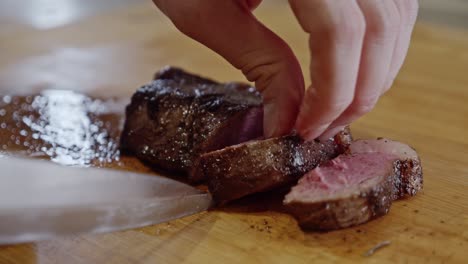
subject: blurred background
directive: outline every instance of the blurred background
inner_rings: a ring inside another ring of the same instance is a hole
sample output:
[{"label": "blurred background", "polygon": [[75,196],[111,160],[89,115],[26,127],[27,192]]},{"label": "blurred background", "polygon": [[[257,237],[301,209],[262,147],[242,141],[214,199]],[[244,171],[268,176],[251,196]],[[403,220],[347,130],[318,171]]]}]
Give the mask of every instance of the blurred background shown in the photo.
[{"label": "blurred background", "polygon": [[[13,89],[17,92],[24,91],[28,92],[45,88],[77,89],[83,91],[105,94],[111,90],[113,94],[129,95],[136,87],[150,78],[155,70],[166,64],[202,68],[196,72],[206,72],[221,80],[244,79],[238,72],[231,68],[220,58],[177,32],[169,22],[154,6],[150,0],[26,0],[22,1],[4,0],[0,2],[0,79],[1,89]],[[302,64],[307,68],[308,56],[300,56],[307,53],[306,35],[302,33],[285,1],[273,0],[266,0],[256,11],[257,16],[287,41],[299,56]],[[460,30],[458,34],[465,34],[468,30],[468,0],[420,0],[421,9],[418,24],[433,25],[437,27],[427,29],[439,31],[439,28]]]},{"label": "blurred background", "polygon": [[[103,0],[99,1],[83,0],[25,0],[21,1],[9,0],[3,0],[0,4],[0,13],[2,25],[5,23],[19,23],[28,25],[38,29],[47,29],[62,26],[90,16],[109,11],[111,9],[122,8],[144,2],[151,2],[147,0]],[[461,27],[468,28],[468,0],[447,0],[443,1],[437,0],[420,0],[420,19],[449,26]],[[283,0],[265,0],[264,3],[283,4]],[[6,30],[2,27],[2,31]]]}]

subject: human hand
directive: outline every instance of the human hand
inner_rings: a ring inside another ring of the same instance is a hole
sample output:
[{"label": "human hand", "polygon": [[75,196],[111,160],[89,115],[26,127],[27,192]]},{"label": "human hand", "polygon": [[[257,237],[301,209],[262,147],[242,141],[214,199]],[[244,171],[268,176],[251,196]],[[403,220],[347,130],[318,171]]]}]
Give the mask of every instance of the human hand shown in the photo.
[{"label": "human hand", "polygon": [[311,54],[310,74],[313,85],[304,92],[304,82],[299,64],[291,49],[283,40],[258,21],[251,12],[262,0],[152,0],[166,14],[180,31],[218,53],[235,67],[241,70],[249,81],[254,81],[264,98],[264,128],[266,137],[276,136],[288,133],[294,128],[308,141],[320,136],[324,138],[330,137],[345,126],[371,110],[381,95],[389,89],[402,65],[407,52],[413,27],[417,16],[418,0],[290,0],[290,4],[303,30],[309,34],[309,43]]}]

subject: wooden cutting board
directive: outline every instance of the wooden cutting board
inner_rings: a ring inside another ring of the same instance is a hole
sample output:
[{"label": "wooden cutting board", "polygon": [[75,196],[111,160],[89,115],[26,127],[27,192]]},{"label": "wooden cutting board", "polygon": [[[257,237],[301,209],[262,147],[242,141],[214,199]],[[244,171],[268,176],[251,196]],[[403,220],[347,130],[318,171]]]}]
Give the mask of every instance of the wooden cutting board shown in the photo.
[{"label": "wooden cutting board", "polygon": [[[396,202],[387,216],[360,226],[327,233],[302,232],[290,216],[279,213],[252,209],[247,206],[235,206],[223,211],[206,212],[167,223],[144,228],[107,234],[78,236],[35,243],[0,247],[0,263],[251,263],[299,263],[368,261],[374,263],[468,263],[468,32],[448,29],[420,23],[416,28],[407,60],[391,91],[381,99],[375,110],[351,126],[356,138],[388,137],[408,143],[417,149],[421,156],[424,169],[424,191],[414,198]],[[183,36],[148,2],[108,12],[58,28],[39,30],[21,24],[7,24],[8,30],[0,30],[0,93],[31,93],[46,88],[70,89],[98,96],[128,98],[142,84],[150,80],[154,71],[166,65],[175,65],[222,81],[243,80],[243,76],[212,52]],[[304,69],[308,69],[307,37],[303,34],[288,8],[282,5],[266,5],[255,11],[259,18],[291,44]],[[148,168],[131,158],[125,158],[123,167],[117,161],[106,166],[149,172]],[[383,240],[391,243],[368,258],[362,255]]]}]

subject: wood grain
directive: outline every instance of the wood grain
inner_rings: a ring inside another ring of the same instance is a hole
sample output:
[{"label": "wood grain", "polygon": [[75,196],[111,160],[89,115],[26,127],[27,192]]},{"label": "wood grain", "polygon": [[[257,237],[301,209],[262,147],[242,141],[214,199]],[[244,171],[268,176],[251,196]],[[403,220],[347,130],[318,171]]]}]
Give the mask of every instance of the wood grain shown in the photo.
[{"label": "wood grain", "polygon": [[[396,202],[387,216],[357,227],[326,233],[302,232],[291,216],[269,211],[230,210],[206,212],[167,223],[144,228],[107,234],[79,236],[35,243],[0,247],[0,263],[254,263],[275,263],[350,262],[366,260],[371,263],[466,263],[468,256],[468,72],[468,32],[439,27],[418,23],[407,60],[393,88],[380,101],[376,109],[353,125],[355,135],[360,138],[384,136],[409,143],[418,150],[422,159],[425,178],[424,192],[412,199]],[[170,23],[149,2],[115,10],[61,27],[47,30],[38,30],[25,25],[9,24],[9,29],[0,31],[0,48],[2,55],[0,62],[0,93],[29,93],[45,88],[71,89],[97,95],[129,97],[137,87],[150,79],[154,71],[165,65],[176,65],[223,81],[243,79],[242,75],[213,53],[178,33]],[[304,69],[308,69],[307,37],[301,32],[289,9],[276,5],[265,5],[255,12],[259,18],[291,44]],[[391,244],[367,258],[362,255],[381,241],[390,240]],[[135,162],[134,170],[147,170]]]}]

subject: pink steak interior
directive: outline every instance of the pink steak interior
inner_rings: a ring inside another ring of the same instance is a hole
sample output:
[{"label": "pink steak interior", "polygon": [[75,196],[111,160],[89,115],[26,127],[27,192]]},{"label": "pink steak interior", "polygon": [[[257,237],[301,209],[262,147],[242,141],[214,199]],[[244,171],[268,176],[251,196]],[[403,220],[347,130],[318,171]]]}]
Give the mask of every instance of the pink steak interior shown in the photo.
[{"label": "pink steak interior", "polygon": [[284,202],[287,203],[295,201],[304,202],[318,202],[326,200],[335,199],[351,195],[355,192],[357,193],[364,188],[372,186],[378,181],[392,172],[393,162],[399,156],[378,152],[372,153],[358,153],[350,155],[343,155],[311,171],[303,176],[298,183],[285,198]]}]

